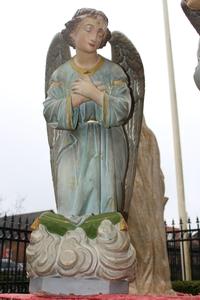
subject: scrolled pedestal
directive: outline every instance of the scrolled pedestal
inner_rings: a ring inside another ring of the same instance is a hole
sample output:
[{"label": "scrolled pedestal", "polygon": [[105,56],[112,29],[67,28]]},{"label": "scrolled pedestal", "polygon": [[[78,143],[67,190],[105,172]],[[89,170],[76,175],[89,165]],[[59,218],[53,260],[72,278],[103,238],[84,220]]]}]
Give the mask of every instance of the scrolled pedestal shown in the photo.
[{"label": "scrolled pedestal", "polygon": [[97,216],[90,216],[78,225],[75,225],[69,220],[54,214],[41,216],[39,220],[37,228],[32,232],[31,237],[30,244],[27,249],[27,269],[30,279],[30,293],[36,293],[41,292],[55,294],[74,294],[82,295],[91,294],[128,293],[128,282],[135,280],[136,253],[130,242],[126,224],[122,216],[118,213],[111,213]]}]

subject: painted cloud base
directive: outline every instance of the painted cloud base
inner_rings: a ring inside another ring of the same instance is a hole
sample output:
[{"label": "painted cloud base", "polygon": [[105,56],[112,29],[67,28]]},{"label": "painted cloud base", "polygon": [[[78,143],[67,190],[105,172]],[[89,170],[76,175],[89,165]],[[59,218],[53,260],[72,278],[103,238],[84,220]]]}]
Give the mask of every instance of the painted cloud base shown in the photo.
[{"label": "painted cloud base", "polygon": [[27,248],[27,271],[30,278],[45,276],[72,277],[97,278],[101,278],[110,280],[125,279],[133,281],[135,277],[136,257],[135,250],[131,244],[128,232],[120,230],[120,224],[113,225],[111,221],[107,220],[103,220],[98,228],[97,237],[93,239],[88,238],[84,230],[79,227],[74,230],[66,232],[63,236],[48,232],[45,226],[40,224],[37,230],[34,230],[31,235],[31,240],[29,245]]}]

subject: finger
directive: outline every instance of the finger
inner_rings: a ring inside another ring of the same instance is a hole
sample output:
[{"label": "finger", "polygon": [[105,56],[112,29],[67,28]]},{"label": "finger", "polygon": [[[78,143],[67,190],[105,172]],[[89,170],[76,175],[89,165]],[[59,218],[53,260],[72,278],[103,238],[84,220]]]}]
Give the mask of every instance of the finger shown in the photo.
[{"label": "finger", "polygon": [[84,79],[85,78],[81,77],[77,79],[76,82],[80,82],[84,80]]},{"label": "finger", "polygon": [[71,89],[74,93],[75,92],[79,90],[79,87],[78,86],[75,86],[71,87]]},{"label": "finger", "polygon": [[80,82],[74,82],[71,86],[71,88],[78,88],[80,86]]},{"label": "finger", "polygon": [[73,89],[72,94],[84,96],[81,92],[80,90],[74,90]]},{"label": "finger", "polygon": [[89,81],[87,77],[85,76],[87,75],[81,75],[77,80],[77,82]]},{"label": "finger", "polygon": [[75,82],[74,80],[72,84],[76,83],[80,81],[80,78],[76,79]]},{"label": "finger", "polygon": [[71,86],[76,86],[78,83],[78,81],[74,81],[76,82],[73,82]]},{"label": "finger", "polygon": [[99,91],[104,92],[105,90],[105,88],[98,88]]},{"label": "finger", "polygon": [[97,85],[98,88],[106,88],[105,85],[101,84]]},{"label": "finger", "polygon": [[106,89],[105,85],[100,85],[96,87],[101,91],[105,91]]},{"label": "finger", "polygon": [[83,75],[82,78],[83,80],[91,82],[91,77],[90,79],[89,75]]},{"label": "finger", "polygon": [[93,83],[97,86],[102,85],[102,82],[100,81],[96,81]]}]

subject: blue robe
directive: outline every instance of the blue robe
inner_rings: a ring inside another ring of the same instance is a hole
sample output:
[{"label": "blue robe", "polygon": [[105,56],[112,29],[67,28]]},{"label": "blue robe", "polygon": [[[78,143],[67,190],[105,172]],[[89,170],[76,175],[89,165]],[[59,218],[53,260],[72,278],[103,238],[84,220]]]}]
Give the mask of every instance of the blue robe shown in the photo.
[{"label": "blue robe", "polygon": [[[54,185],[58,212],[68,217],[72,215],[79,216],[92,213],[97,214],[107,212],[121,211],[123,206],[124,194],[124,184],[128,160],[128,150],[126,136],[122,125],[126,123],[130,112],[131,104],[131,99],[126,76],[121,67],[102,57],[99,64],[90,70],[84,70],[77,67],[74,63],[72,59],[60,66],[53,74],[51,80],[47,98],[44,104],[44,114],[47,124],[56,129],[62,130],[55,142],[52,152],[52,157],[54,169]],[[73,108],[71,104],[71,86],[73,82],[81,76],[81,74],[88,74],[94,84],[100,81],[106,88],[102,106],[98,105],[92,100],[82,104],[78,107]]]}]

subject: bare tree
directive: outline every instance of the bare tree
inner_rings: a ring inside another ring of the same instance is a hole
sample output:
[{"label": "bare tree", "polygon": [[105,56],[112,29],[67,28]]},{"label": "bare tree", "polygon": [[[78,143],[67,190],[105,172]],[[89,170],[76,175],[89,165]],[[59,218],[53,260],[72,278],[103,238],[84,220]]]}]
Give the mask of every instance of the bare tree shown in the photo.
[{"label": "bare tree", "polygon": [[5,200],[1,195],[0,197],[0,217],[4,216],[5,214],[7,215],[18,214],[22,212],[23,210],[23,204],[26,198],[24,197],[17,197],[13,206],[9,208],[4,208],[3,206],[3,202],[4,204]]}]

